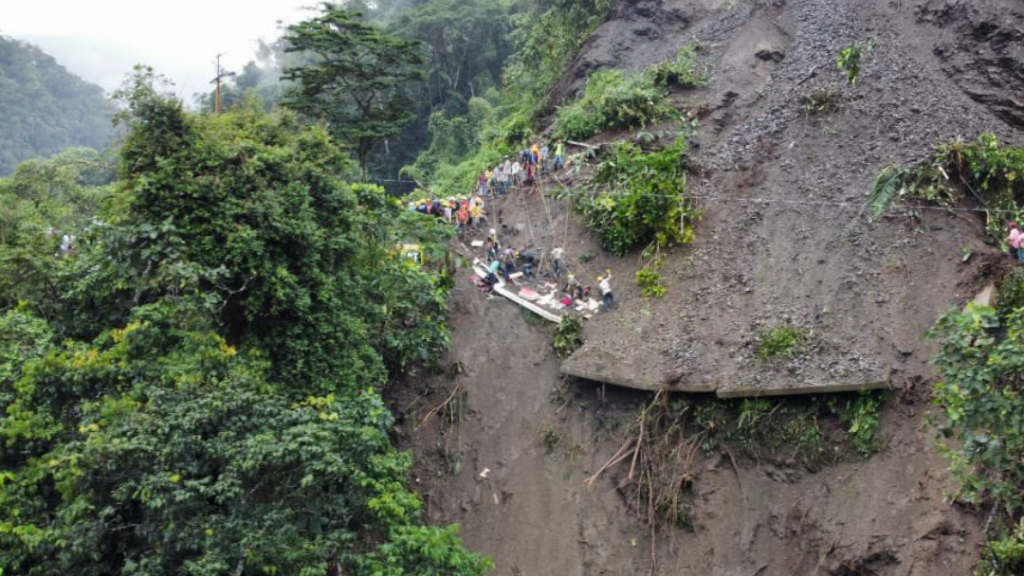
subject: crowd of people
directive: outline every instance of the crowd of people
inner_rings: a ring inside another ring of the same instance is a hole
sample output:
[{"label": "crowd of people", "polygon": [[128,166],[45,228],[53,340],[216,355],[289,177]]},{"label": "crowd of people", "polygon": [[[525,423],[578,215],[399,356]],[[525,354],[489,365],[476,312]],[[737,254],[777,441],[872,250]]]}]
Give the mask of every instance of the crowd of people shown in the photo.
[{"label": "crowd of people", "polygon": [[507,157],[501,162],[492,168],[484,171],[477,177],[477,193],[484,196],[492,193],[496,196],[505,196],[511,187],[531,186],[535,183],[538,176],[546,174],[553,170],[558,171],[566,168],[565,145],[560,141],[550,147],[546,144],[535,144],[520,151],[518,155],[514,158]]},{"label": "crowd of people", "polygon": [[[491,229],[485,243],[487,275],[482,284],[491,292],[501,276],[505,281],[514,283],[518,272],[528,283],[540,274],[561,287],[559,300],[564,307],[573,307],[577,301],[587,302],[591,294],[591,286],[585,285],[570,272],[564,262],[565,250],[560,247],[553,248],[548,255],[547,266],[543,266],[545,260],[526,250],[521,251],[510,247],[502,248],[495,229]],[[606,311],[614,306],[614,297],[610,282],[612,277],[609,269],[604,274],[596,277],[602,297],[602,309]],[[568,273],[563,284],[561,277],[563,272]]]},{"label": "crowd of people", "polygon": [[565,144],[559,140],[550,147],[546,144],[534,144],[520,151],[515,158],[507,157],[492,168],[485,170],[478,176],[474,191],[469,197],[459,198],[454,197],[425,199],[409,203],[408,208],[426,215],[433,215],[457,226],[459,233],[478,232],[487,224],[487,214],[484,208],[486,203],[485,198],[501,198],[506,196],[513,187],[533,186],[539,176],[555,171],[563,170],[566,166]]},{"label": "crowd of people", "polygon": [[[495,166],[480,173],[473,191],[468,197],[458,198],[454,197],[425,199],[409,203],[408,209],[441,219],[456,226],[460,236],[477,234],[490,224],[485,208],[489,201],[506,197],[513,188],[533,187],[539,177],[567,167],[564,142],[559,141],[552,144],[534,144],[521,150],[515,157],[506,157]],[[556,246],[545,257],[525,248],[521,249],[501,245],[496,228],[490,227],[486,240],[482,244],[485,254],[481,264],[487,268],[487,275],[483,282],[484,288],[491,292],[501,277],[506,282],[529,282],[541,276],[561,287],[559,301],[567,307],[575,305],[577,301],[588,301],[592,287],[581,283],[565,264],[565,249]],[[614,305],[614,298],[610,284],[611,274],[607,270],[604,275],[597,277],[597,283],[602,295],[602,306],[606,311]],[[496,224],[506,229],[500,218]],[[522,232],[512,228],[511,233]]]},{"label": "crowd of people", "polygon": [[487,217],[484,208],[486,203],[482,196],[475,194],[470,197],[458,199],[451,197],[443,199],[438,198],[421,200],[417,202],[409,202],[408,210],[413,210],[425,215],[431,215],[456,225],[460,236],[466,233],[479,231],[487,222]]}]

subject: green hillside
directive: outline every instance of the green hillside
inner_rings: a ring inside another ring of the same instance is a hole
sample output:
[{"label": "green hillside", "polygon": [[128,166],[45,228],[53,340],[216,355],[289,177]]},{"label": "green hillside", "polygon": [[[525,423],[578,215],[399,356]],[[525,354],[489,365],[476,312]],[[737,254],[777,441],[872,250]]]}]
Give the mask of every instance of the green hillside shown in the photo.
[{"label": "green hillside", "polygon": [[86,82],[71,73],[36,46],[7,37],[0,36],[0,175],[10,174],[18,163],[29,158],[49,156],[70,147],[105,148],[111,139],[112,131],[110,120],[113,112],[112,104],[104,97],[101,87]]}]

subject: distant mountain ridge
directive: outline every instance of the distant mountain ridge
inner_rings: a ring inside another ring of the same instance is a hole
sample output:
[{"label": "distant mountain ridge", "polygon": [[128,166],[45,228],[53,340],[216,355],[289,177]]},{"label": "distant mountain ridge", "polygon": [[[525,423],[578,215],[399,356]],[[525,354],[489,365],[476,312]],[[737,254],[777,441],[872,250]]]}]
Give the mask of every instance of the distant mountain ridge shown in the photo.
[{"label": "distant mountain ridge", "polygon": [[34,45],[4,36],[0,36],[0,176],[9,175],[19,163],[30,158],[46,157],[70,147],[86,147],[101,150],[108,146],[113,135],[111,119],[115,111],[113,104],[104,96],[102,88],[83,80],[70,72],[49,55]]}]

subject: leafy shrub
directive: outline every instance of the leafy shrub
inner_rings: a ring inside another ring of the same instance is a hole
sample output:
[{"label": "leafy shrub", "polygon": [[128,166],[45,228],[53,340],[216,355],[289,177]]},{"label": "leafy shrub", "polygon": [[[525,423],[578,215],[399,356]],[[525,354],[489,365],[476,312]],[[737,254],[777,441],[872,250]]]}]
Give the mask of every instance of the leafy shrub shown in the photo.
[{"label": "leafy shrub", "polygon": [[572,315],[566,315],[556,328],[553,341],[553,347],[558,358],[563,360],[567,358],[581,346],[584,342],[582,337],[583,323],[579,316]]},{"label": "leafy shrub", "polygon": [[693,88],[705,86],[709,80],[708,72],[699,68],[697,60],[697,53],[701,47],[695,42],[691,42],[680,49],[675,58],[664,61],[654,66],[650,71],[655,84],[663,86],[677,86],[685,88]]},{"label": "leafy shrub", "polygon": [[1000,283],[998,287],[998,298],[996,307],[999,317],[1002,319],[1008,318],[1014,310],[1024,308],[1024,271],[1020,270],[1012,270]]},{"label": "leafy shrub", "polygon": [[755,345],[755,352],[758,357],[764,360],[782,356],[792,356],[798,351],[801,345],[807,341],[809,334],[807,330],[790,325],[762,330],[757,333]]},{"label": "leafy shrub", "polygon": [[839,95],[834,91],[828,88],[821,88],[810,91],[802,97],[801,101],[807,114],[823,114],[833,112],[838,108],[839,100]]},{"label": "leafy shrub", "polygon": [[[685,139],[679,138],[673,145],[659,152],[646,154],[635,144],[619,142],[609,156],[600,163],[589,190],[575,197],[575,209],[582,214],[588,227],[595,231],[603,248],[616,255],[621,256],[642,245],[652,243],[659,247],[693,240],[692,222],[700,215],[685,196]],[[681,228],[684,218],[688,224]]]},{"label": "leafy shrub", "polygon": [[666,102],[664,89],[655,82],[652,74],[641,73],[626,77],[620,70],[604,70],[593,73],[588,79],[581,99],[560,109],[557,116],[555,130],[557,137],[583,140],[610,128],[632,128],[645,126],[674,112],[673,108]]},{"label": "leafy shrub", "polygon": [[779,453],[787,449],[800,456],[808,463],[817,462],[826,456],[826,438],[817,425],[818,407],[815,402],[808,404],[783,399],[748,398],[737,401],[729,402],[728,439],[735,442],[751,454],[766,454]]},{"label": "leafy shrub", "polygon": [[848,426],[848,431],[852,445],[857,452],[863,456],[868,456],[876,452],[880,446],[880,440],[878,436],[880,425],[880,411],[882,404],[882,399],[879,394],[871,391],[863,390],[855,398],[848,398],[842,403],[838,397],[830,398],[829,405],[833,412],[839,415],[840,422]]},{"label": "leafy shrub", "polygon": [[637,271],[635,277],[636,284],[641,288],[641,297],[648,298],[660,298],[664,296],[667,291],[667,287],[661,282],[662,278],[661,274],[657,270],[661,267],[659,266],[654,270],[648,268],[644,268]]},{"label": "leafy shrub", "polygon": [[683,47],[674,58],[662,62],[647,70],[627,76],[620,70],[601,70],[590,75],[584,88],[583,96],[578,100],[560,109],[556,117],[555,132],[559,138],[585,139],[608,129],[641,127],[667,117],[678,116],[677,112],[666,99],[667,89],[672,86],[687,87],[698,87],[706,85],[709,77],[705,71],[699,69],[696,56],[699,46],[694,42]]},{"label": "leafy shrub", "polygon": [[983,553],[973,576],[1017,576],[1024,573],[1024,518],[1018,525],[1010,532],[995,540],[990,541]]},{"label": "leafy shrub", "polygon": [[852,86],[855,85],[860,73],[862,56],[864,52],[873,50],[876,46],[876,42],[872,40],[864,44],[854,41],[848,46],[842,49],[836,59],[836,65],[839,70],[846,73],[848,84]]},{"label": "leafy shrub", "polygon": [[959,494],[964,501],[975,504],[990,502],[1011,515],[1024,511],[1024,493],[1019,489],[1024,483],[1024,398],[1020,393],[1020,380],[1024,372],[1024,311],[1013,311],[1002,323],[1006,337],[996,338],[996,329],[1000,327],[1000,320],[993,308],[969,304],[965,311],[953,311],[942,317],[927,335],[941,342],[941,351],[932,361],[940,368],[941,380],[933,387],[934,403],[942,409],[941,417],[935,419],[940,451],[949,459],[953,477],[962,484]]}]

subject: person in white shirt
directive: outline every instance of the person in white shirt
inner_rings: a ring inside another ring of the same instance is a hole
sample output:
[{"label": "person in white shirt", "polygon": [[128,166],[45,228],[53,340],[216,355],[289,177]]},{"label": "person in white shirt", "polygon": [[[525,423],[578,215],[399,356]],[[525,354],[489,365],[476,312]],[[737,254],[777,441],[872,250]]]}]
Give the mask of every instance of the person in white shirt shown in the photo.
[{"label": "person in white shirt", "polygon": [[611,274],[609,270],[607,270],[604,276],[598,276],[597,279],[599,287],[602,293],[603,305],[603,310],[607,311],[611,309],[614,303],[614,296],[610,284]]},{"label": "person in white shirt", "polygon": [[563,268],[562,259],[564,255],[564,250],[560,247],[555,247],[550,253],[552,264],[552,275],[556,278],[560,277]]}]

